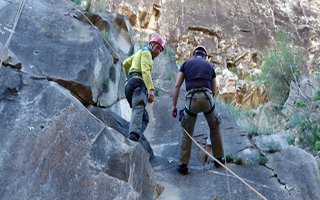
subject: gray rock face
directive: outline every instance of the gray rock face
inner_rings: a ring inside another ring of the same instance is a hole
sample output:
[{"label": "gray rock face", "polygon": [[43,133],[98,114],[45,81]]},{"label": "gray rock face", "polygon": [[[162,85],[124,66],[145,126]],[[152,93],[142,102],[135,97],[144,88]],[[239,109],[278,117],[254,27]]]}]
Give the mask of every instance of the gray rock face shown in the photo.
[{"label": "gray rock face", "polygon": [[[93,191],[101,189],[104,181],[110,179],[110,186],[122,184],[121,181],[114,180],[106,174],[100,174],[96,171],[91,169],[88,152],[99,135],[109,133],[104,130],[104,125],[100,123],[90,115],[78,101],[67,91],[56,84],[45,81],[34,81],[29,79],[23,81],[23,85],[19,92],[13,100],[1,99],[2,110],[1,115],[1,164],[0,170],[2,175],[1,182],[1,195],[3,199],[53,199],[70,198],[85,199],[93,194]],[[97,195],[102,197],[106,195],[111,197],[117,194],[104,192]],[[133,192],[128,184],[125,190]]]},{"label": "gray rock face", "polygon": [[[7,94],[1,98],[1,115],[0,166],[1,178],[0,187],[1,199],[134,199],[150,199],[156,186],[147,154],[140,145],[134,145],[125,139],[122,135],[110,128],[89,113],[87,109],[65,89],[55,83],[44,80],[33,80],[23,75],[21,80],[15,81],[21,84],[17,94]],[[1,68],[1,76],[5,71],[13,69],[7,68]],[[6,77],[11,73],[5,73]]]},{"label": "gray rock face", "polygon": [[[95,116],[101,120],[110,127],[114,129],[120,133],[125,137],[128,137],[129,123],[130,122],[128,122],[122,118],[117,114],[108,109],[103,109],[95,107],[89,107],[90,112],[95,115]],[[148,152],[150,159],[152,159],[154,158],[154,154],[152,149],[148,141],[144,135],[143,135],[140,141],[139,141],[145,150],[146,151]]]},{"label": "gray rock face", "polygon": [[[71,8],[67,1],[34,0],[27,1],[3,64],[0,69],[0,199],[122,199],[126,200],[173,199],[226,199],[230,197],[238,199],[258,199],[257,195],[232,176],[223,170],[212,168],[211,163],[200,163],[197,159],[199,149],[194,145],[190,162],[190,175],[182,176],[174,170],[179,161],[179,144],[182,132],[177,121],[173,120],[170,115],[172,98],[170,94],[177,68],[165,55],[157,57],[154,76],[158,94],[155,103],[147,106],[150,114],[150,123],[146,131],[146,138],[151,141],[142,144],[134,143],[126,139],[128,122],[121,118],[118,112],[111,112],[107,107],[114,104],[123,97],[124,78],[121,69],[121,60],[132,52],[131,31],[124,16],[113,14],[86,14],[90,19],[94,19],[99,30],[88,24],[81,18],[79,13]],[[270,160],[264,165],[258,165],[255,160],[260,155],[245,133],[228,114],[222,104],[216,104],[222,118],[221,130],[225,147],[225,155],[233,154],[252,161],[240,166],[228,162],[228,167],[239,175],[269,199],[319,199],[319,170],[314,158],[304,151],[281,144],[281,151],[265,156]],[[19,1],[0,1],[0,50],[8,38]],[[200,138],[205,138],[208,132],[203,115],[199,119],[195,132]],[[108,32],[110,41],[103,40],[99,32],[104,29]],[[264,36],[270,32],[262,33],[255,26],[256,36]],[[215,2],[222,8],[229,6],[229,2]],[[256,143],[260,147],[269,147],[269,143]],[[231,22],[227,22],[224,28],[229,31]],[[149,159],[153,152],[155,156],[150,165]],[[192,27],[192,29],[209,31],[200,27]],[[264,45],[267,40],[261,40],[259,44]],[[183,102],[179,100],[179,107],[183,107]],[[226,18],[216,19],[223,23]]]},{"label": "gray rock face", "polygon": [[295,195],[295,199],[319,199],[320,195],[320,191],[316,189],[320,184],[320,176],[319,172],[318,167],[314,158],[308,153],[303,150],[293,147],[284,148],[280,153],[276,153],[270,156],[270,167],[274,170],[275,174],[288,191]]},{"label": "gray rock face", "polygon": [[[15,32],[10,44],[10,50],[16,54],[24,65],[22,71],[36,77],[54,80],[70,90],[83,102],[89,104],[96,104],[102,106],[110,106],[121,96],[118,90],[120,82],[121,63],[118,58],[114,57],[110,50],[106,47],[98,29],[93,26],[82,23],[75,17],[78,13],[70,8],[70,4],[60,0],[55,2],[45,1],[37,1],[27,2],[24,8]],[[0,12],[2,28],[1,27],[2,35],[0,40],[3,44],[8,37],[11,23],[15,16],[17,4],[8,2]],[[119,29],[129,38],[128,30],[125,19],[118,17],[116,22],[111,24],[107,21],[103,22],[110,27],[110,33],[114,29]],[[126,42],[118,48],[129,46]],[[116,31],[112,34],[118,35]],[[110,17],[110,21],[115,19]]]},{"label": "gray rock face", "polygon": [[[121,63],[118,57],[114,54],[118,49],[112,51],[101,38],[99,30],[76,19],[76,15],[67,1],[27,0],[10,44],[8,52],[0,69],[0,177],[0,199],[152,199],[157,186],[152,169],[149,162],[149,155],[140,144],[136,144],[129,141],[121,134],[125,132],[125,126],[112,124],[111,118],[104,122],[90,112],[84,105],[110,106],[123,96],[123,91],[118,89],[123,82]],[[0,47],[2,52],[3,44],[7,41],[19,1],[0,1]],[[124,17],[105,16],[113,27],[109,29],[114,35],[130,38]],[[123,42],[118,47],[124,56],[128,51],[128,42]]]}]

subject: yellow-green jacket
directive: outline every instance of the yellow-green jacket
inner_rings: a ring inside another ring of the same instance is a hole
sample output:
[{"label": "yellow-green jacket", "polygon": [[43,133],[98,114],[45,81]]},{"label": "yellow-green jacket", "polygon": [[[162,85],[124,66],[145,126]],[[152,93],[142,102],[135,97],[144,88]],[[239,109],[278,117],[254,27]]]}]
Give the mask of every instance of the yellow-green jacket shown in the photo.
[{"label": "yellow-green jacket", "polygon": [[124,59],[123,65],[125,72],[125,73],[127,77],[129,73],[134,72],[140,72],[142,75],[142,79],[144,82],[148,90],[153,89],[154,89],[154,85],[153,84],[151,75],[153,70],[153,62],[151,53],[151,49],[147,47],[143,47],[143,48],[133,55],[125,60]]}]

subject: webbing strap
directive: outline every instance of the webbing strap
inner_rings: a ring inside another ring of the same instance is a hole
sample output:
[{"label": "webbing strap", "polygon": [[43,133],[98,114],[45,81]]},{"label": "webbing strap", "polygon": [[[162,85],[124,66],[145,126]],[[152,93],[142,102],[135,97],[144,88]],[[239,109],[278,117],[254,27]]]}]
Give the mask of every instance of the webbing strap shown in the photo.
[{"label": "webbing strap", "polygon": [[189,90],[188,90],[187,94],[201,91],[209,91],[211,90],[206,87],[201,87],[199,88],[193,88]]},{"label": "webbing strap", "polygon": [[[213,112],[215,108],[215,104],[212,105],[212,101],[211,103],[210,98],[206,92],[209,91],[211,92],[211,90],[207,88],[194,88],[190,90],[189,90],[187,94],[187,95],[191,93],[189,105],[189,108],[191,108],[192,99],[195,93],[198,92],[203,92],[206,97],[210,103],[211,109],[208,111],[203,113],[206,114],[204,115],[209,114]],[[196,113],[192,113],[185,105],[185,110],[188,115],[193,116],[197,116],[197,114]]]},{"label": "webbing strap", "polygon": [[215,104],[214,103],[212,107],[208,112],[204,112],[205,115],[209,114],[213,112],[215,108]]},{"label": "webbing strap", "polygon": [[186,106],[184,109],[187,114],[194,117],[198,115],[196,113],[192,113]]}]

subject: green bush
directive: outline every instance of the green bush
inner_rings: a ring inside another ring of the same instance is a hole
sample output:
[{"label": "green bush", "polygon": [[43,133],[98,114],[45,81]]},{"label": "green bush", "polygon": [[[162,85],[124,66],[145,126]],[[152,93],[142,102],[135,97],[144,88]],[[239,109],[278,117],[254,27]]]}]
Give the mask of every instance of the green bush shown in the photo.
[{"label": "green bush", "polygon": [[184,62],[184,60],[182,59],[180,59],[176,61],[177,64],[180,68]]},{"label": "green bush", "polygon": [[245,159],[244,159],[240,157],[236,157],[236,156],[232,154],[228,154],[226,157],[226,162],[229,163],[233,163],[238,165],[242,165],[246,164],[246,163]]},{"label": "green bush", "polygon": [[109,7],[109,6],[106,0],[103,0],[99,2],[98,1],[96,7],[97,11],[106,11]]},{"label": "green bush", "polygon": [[307,118],[302,120],[298,127],[298,130],[301,134],[301,139],[300,137],[301,142],[301,146],[305,149],[311,153],[315,155],[319,149],[320,145],[319,147],[320,137],[319,124],[316,122],[311,121],[309,118]]},{"label": "green bush", "polygon": [[317,91],[317,92],[313,99],[316,100],[314,101],[320,100],[320,91]]},{"label": "green bush", "polygon": [[164,49],[166,50],[164,51],[167,56],[171,59],[173,59],[175,54],[174,50],[171,48],[168,47]]},{"label": "green bush", "polygon": [[261,81],[266,85],[268,95],[268,99],[276,106],[282,107],[286,100],[289,94],[290,87],[291,81],[298,81],[300,74],[300,70],[303,65],[304,54],[300,51],[290,45],[289,36],[290,32],[286,31],[283,29],[279,29],[276,34],[276,44],[274,49],[268,51],[262,58],[263,62],[261,69]]},{"label": "green bush", "polygon": [[264,156],[260,156],[258,160],[257,161],[259,165],[264,165],[268,162],[268,158]]},{"label": "green bush", "polygon": [[166,73],[165,80],[175,80],[176,75],[175,74],[174,72],[170,71],[169,71]]},{"label": "green bush", "polygon": [[243,114],[244,110],[243,112],[240,108],[235,107],[232,103],[233,102],[227,101],[228,102],[220,101],[218,102],[223,103],[225,107],[227,112],[235,119],[237,120],[240,119]]},{"label": "green bush", "polygon": [[272,134],[273,130],[273,127],[266,128],[260,127],[253,120],[255,113],[250,109],[243,110],[243,109],[236,107],[231,103],[233,102],[227,102],[217,99],[218,102],[224,105],[224,108],[228,113],[232,119],[236,120],[238,125],[245,131],[248,133],[248,137],[251,138],[260,135],[268,135]]},{"label": "green bush", "polygon": [[295,137],[293,136],[291,136],[287,138],[287,142],[289,145],[293,145],[295,141]]},{"label": "green bush", "polygon": [[90,11],[92,7],[92,3],[91,0],[87,0],[86,3],[85,9],[86,11]]},{"label": "green bush", "polygon": [[320,150],[320,141],[316,141],[316,148],[319,152]]},{"label": "green bush", "polygon": [[75,0],[75,4],[78,5],[80,5],[82,2],[82,0]]}]

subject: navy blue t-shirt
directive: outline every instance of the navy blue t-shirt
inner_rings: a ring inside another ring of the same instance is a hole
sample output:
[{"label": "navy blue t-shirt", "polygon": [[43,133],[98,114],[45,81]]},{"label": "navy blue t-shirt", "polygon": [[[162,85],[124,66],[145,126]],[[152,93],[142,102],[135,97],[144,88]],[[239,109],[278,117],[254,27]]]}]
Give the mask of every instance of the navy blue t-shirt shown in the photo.
[{"label": "navy blue t-shirt", "polygon": [[181,66],[180,70],[184,75],[186,83],[186,90],[189,91],[189,90],[194,88],[205,87],[211,89],[211,82],[216,76],[213,66],[213,65],[204,59],[200,58],[192,58],[187,61]]}]

